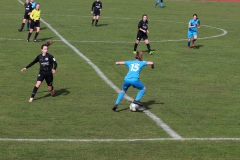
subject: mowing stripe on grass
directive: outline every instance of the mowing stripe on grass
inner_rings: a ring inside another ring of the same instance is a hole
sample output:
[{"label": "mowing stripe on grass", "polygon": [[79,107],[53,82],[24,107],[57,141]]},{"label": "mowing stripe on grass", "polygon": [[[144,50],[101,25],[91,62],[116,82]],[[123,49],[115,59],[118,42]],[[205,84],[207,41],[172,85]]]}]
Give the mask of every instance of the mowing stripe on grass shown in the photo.
[{"label": "mowing stripe on grass", "polygon": [[139,141],[240,141],[240,138],[184,138],[180,139],[172,138],[158,138],[140,139],[22,139],[4,138],[0,138],[0,141],[9,141],[32,142],[117,142],[115,141],[122,142]]},{"label": "mowing stripe on grass", "polygon": [[[46,22],[41,18],[41,22],[42,22],[50,28],[61,40],[73,50],[81,57],[90,65],[91,65],[100,77],[112,88],[113,88],[118,94],[121,90],[110,81],[98,67],[93,63],[84,55],[77,49],[72,45],[56,31],[51,25]],[[161,126],[163,130],[167,132],[170,136],[177,139],[179,139],[183,138],[174,131],[158,117],[153,114],[149,111],[145,110],[146,115],[147,115],[159,125],[157,126]],[[132,98],[127,95],[126,94],[124,98],[130,101],[133,101],[133,98]],[[23,4],[24,3],[20,0],[18,0],[19,2]]]}]

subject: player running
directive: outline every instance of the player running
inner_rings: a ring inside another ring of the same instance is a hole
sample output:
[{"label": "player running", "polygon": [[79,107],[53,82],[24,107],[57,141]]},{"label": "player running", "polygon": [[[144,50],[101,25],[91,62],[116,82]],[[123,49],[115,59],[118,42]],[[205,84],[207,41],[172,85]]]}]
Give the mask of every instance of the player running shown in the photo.
[{"label": "player running", "polygon": [[192,46],[195,46],[195,42],[197,39],[197,32],[199,27],[200,29],[200,20],[198,18],[197,14],[193,14],[193,18],[189,21],[188,28],[188,49],[190,49],[191,38],[193,37],[192,44]]}]

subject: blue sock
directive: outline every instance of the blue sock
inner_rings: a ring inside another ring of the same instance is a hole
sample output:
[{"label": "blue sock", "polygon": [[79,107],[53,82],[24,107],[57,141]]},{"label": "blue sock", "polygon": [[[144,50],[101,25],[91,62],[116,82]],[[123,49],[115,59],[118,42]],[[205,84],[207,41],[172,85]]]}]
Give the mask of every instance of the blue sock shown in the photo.
[{"label": "blue sock", "polygon": [[164,6],[163,1],[160,5],[161,8],[165,7]]},{"label": "blue sock", "polygon": [[26,28],[29,29],[30,25],[28,21],[27,24]]},{"label": "blue sock", "polygon": [[118,105],[123,98],[125,94],[125,93],[121,91],[118,96],[115,104]]},{"label": "blue sock", "polygon": [[135,100],[138,101],[140,101],[141,97],[142,98],[146,91],[147,90],[144,89],[140,90],[137,94],[137,96]]},{"label": "blue sock", "polygon": [[190,41],[188,41],[188,47],[190,47]]},{"label": "blue sock", "polygon": [[154,7],[155,7],[159,4],[157,2]]}]

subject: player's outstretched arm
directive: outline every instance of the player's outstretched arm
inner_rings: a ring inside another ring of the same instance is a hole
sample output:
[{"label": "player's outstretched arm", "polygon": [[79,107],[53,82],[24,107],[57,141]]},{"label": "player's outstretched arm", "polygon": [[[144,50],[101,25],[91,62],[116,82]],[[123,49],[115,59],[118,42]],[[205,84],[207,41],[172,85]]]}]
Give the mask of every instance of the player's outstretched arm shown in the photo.
[{"label": "player's outstretched arm", "polygon": [[116,62],[116,65],[124,65],[125,64],[124,61],[120,61]]},{"label": "player's outstretched arm", "polygon": [[150,65],[153,70],[155,67],[153,62],[152,61],[148,61],[147,64],[148,65]]}]

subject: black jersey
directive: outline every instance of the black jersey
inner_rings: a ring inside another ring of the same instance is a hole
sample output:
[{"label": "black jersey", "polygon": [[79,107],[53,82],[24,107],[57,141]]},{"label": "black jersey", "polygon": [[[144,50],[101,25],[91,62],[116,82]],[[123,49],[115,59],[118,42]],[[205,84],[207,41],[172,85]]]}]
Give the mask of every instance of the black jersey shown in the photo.
[{"label": "black jersey", "polygon": [[[148,30],[148,21],[145,21],[145,22],[142,20],[141,20],[138,25],[138,29],[140,29],[140,28],[146,31]],[[139,30],[139,32],[143,32],[141,31]]]},{"label": "black jersey", "polygon": [[33,10],[32,7],[31,3],[26,3],[24,4],[25,10],[26,15],[27,14]]},{"label": "black jersey", "polygon": [[92,5],[91,11],[95,10],[96,11],[100,11],[98,10],[102,9],[102,3],[100,1],[96,2],[98,1],[94,1]]},{"label": "black jersey", "polygon": [[[44,57],[42,54],[38,55],[28,66],[25,67],[27,68],[31,67],[33,65],[38,62],[40,63],[40,71],[52,71],[50,70],[55,69],[55,71],[57,67],[57,63],[55,59],[51,54],[47,53]],[[53,65],[54,63],[54,67]]]}]

